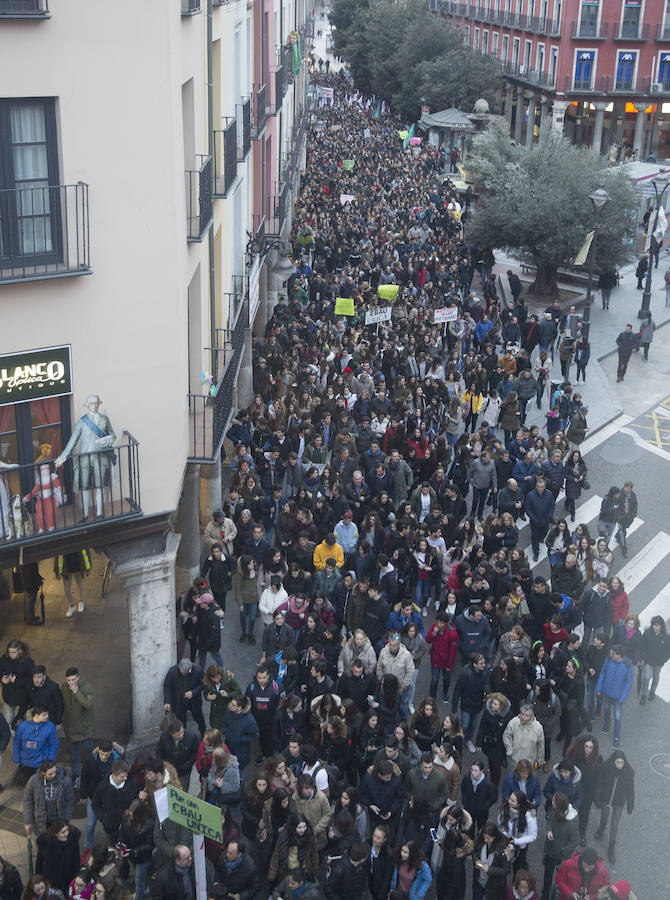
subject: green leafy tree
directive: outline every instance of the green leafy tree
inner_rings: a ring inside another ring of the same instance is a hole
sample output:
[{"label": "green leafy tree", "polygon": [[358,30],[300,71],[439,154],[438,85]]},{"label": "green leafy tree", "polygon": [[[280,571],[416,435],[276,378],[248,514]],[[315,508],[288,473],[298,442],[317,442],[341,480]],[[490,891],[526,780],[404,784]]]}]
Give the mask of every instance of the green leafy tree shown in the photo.
[{"label": "green leafy tree", "polygon": [[335,27],[335,44],[339,55],[347,61],[357,87],[385,98],[404,119],[411,120],[419,117],[421,105],[425,102],[435,110],[453,106],[470,110],[477,98],[484,97],[494,108],[502,75],[499,63],[463,45],[460,34],[444,19],[431,13],[425,0],[371,0],[355,5],[349,0],[334,0],[329,18]]},{"label": "green leafy tree", "polygon": [[583,244],[587,233],[593,229],[595,216],[589,195],[602,183],[611,198],[606,207],[597,214],[600,223],[595,260],[597,270],[609,269],[627,260],[626,239],[634,229],[635,203],[631,179],[618,169],[605,169],[602,158],[556,134],[549,123],[542,127],[538,142],[528,149],[510,140],[507,123],[503,120],[493,120],[488,131],[475,139],[473,149],[466,161],[466,167],[480,195],[481,206],[474,214],[468,230],[468,237],[480,246],[492,246],[519,253],[536,266],[536,279],[530,291],[543,298],[557,292],[556,277],[559,266],[571,264]]}]

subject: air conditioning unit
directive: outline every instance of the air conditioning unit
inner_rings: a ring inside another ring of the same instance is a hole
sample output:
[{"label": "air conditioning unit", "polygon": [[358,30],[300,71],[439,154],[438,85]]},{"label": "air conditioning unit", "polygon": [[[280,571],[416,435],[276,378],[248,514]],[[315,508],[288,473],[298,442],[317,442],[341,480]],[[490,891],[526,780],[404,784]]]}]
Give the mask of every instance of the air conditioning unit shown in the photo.
[{"label": "air conditioning unit", "polygon": [[650,87],[650,93],[661,93],[663,90],[663,84],[658,82],[651,82]]},{"label": "air conditioning unit", "polygon": [[519,65],[519,75],[524,75],[525,73],[525,66],[523,65]]}]

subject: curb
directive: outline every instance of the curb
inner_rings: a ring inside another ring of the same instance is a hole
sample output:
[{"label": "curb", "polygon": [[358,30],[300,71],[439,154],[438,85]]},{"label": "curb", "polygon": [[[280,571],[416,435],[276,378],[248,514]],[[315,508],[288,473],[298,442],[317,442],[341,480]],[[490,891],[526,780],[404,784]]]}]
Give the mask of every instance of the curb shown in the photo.
[{"label": "curb", "polygon": [[[597,358],[597,362],[605,360],[614,355],[618,352],[616,348],[609,351],[605,354]],[[670,318],[662,322],[656,326],[656,331],[670,324]]]}]

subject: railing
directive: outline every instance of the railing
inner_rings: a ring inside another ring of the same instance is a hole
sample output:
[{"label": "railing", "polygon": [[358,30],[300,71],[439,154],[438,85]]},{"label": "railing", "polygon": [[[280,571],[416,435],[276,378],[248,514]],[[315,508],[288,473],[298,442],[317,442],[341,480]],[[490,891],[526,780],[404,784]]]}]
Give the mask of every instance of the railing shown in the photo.
[{"label": "railing", "polygon": [[181,0],[181,12],[182,16],[189,16],[197,14],[201,11],[201,4],[200,0]]},{"label": "railing", "polygon": [[268,198],[266,207],[268,211],[265,224],[265,235],[280,236],[285,222],[290,186],[288,181],[279,185],[278,192],[272,196]]},{"label": "railing", "polygon": [[614,40],[623,41],[649,41],[651,27],[649,23],[631,23],[623,22],[618,30],[615,22],[613,26],[613,36]]},{"label": "railing", "polygon": [[286,83],[286,70],[282,64],[275,71],[274,75],[275,79],[275,113],[281,109],[283,98],[285,93]]},{"label": "railing", "polygon": [[259,139],[264,127],[266,118],[266,85],[253,85],[253,109],[251,119],[251,139],[255,140]]},{"label": "railing", "polygon": [[595,23],[582,23],[573,21],[571,28],[571,37],[575,39],[588,39],[603,40],[608,37],[609,23],[601,22],[599,26]]},{"label": "railing", "polygon": [[527,67],[523,64],[508,61],[501,63],[504,73],[532,85],[547,87],[553,86],[553,81],[548,72],[543,72]]},{"label": "railing", "polygon": [[222,443],[234,410],[234,391],[244,350],[244,333],[248,323],[248,309],[247,300],[243,298],[242,303],[237,305],[236,318],[222,336],[230,343],[230,351],[225,360],[225,367],[217,381],[216,392],[214,396],[189,393],[187,397],[189,416],[189,462],[213,462],[219,458]]},{"label": "railing", "polygon": [[664,81],[658,82],[651,78],[647,77],[643,79],[638,78],[638,82],[643,93],[654,94],[663,93],[661,94],[670,93],[670,79]]},{"label": "railing", "polygon": [[236,105],[236,114],[238,122],[238,136],[240,139],[238,145],[238,161],[243,161],[249,152],[251,144],[251,98],[246,98],[240,103]]},{"label": "railing", "polygon": [[537,33],[552,37],[556,37],[560,36],[561,27],[560,18],[551,19],[547,18],[542,18],[539,23],[536,29]]},{"label": "railing", "polygon": [[610,76],[601,75],[589,82],[573,81],[573,76],[569,75],[565,77],[564,88],[565,93],[586,92],[604,94],[610,93],[612,89],[612,80]]},{"label": "railing", "polygon": [[429,11],[433,12],[437,12],[438,6],[438,0],[429,0]]},{"label": "railing", "polygon": [[636,81],[635,77],[628,79],[616,79],[614,83],[613,90],[616,92],[631,92],[636,91]]},{"label": "railing", "polygon": [[[71,531],[86,525],[87,529],[118,519],[142,515],[140,489],[139,458],[139,444],[131,434],[124,432],[125,441],[109,449],[91,453],[73,453],[58,470],[54,465],[55,458],[5,469],[0,477],[5,490],[0,493],[0,540],[10,543],[26,543],[51,538],[56,534]],[[85,492],[81,489],[84,484],[89,486]],[[5,492],[8,499],[3,501],[2,496]]]},{"label": "railing", "polygon": [[262,247],[266,231],[266,213],[252,213],[251,220],[252,218],[252,232],[256,240]]},{"label": "railing", "polygon": [[656,26],[656,41],[670,41],[670,22],[665,24]]},{"label": "railing", "polygon": [[212,223],[213,215],[213,161],[211,156],[205,155],[197,155],[196,159],[200,162],[200,167],[196,170],[185,170],[186,186],[187,226],[187,238],[189,242],[197,242],[202,241]]},{"label": "railing", "polygon": [[74,185],[34,186],[0,190],[0,284],[87,274],[91,274],[89,208],[89,186],[80,182]]},{"label": "railing", "polygon": [[0,20],[4,18],[20,18],[37,19],[50,18],[48,0],[0,0]]},{"label": "railing", "polygon": [[237,173],[238,151],[237,128],[237,122],[235,118],[226,120],[227,124],[225,130],[218,130],[214,132],[214,195],[218,197],[226,197],[235,180]]}]

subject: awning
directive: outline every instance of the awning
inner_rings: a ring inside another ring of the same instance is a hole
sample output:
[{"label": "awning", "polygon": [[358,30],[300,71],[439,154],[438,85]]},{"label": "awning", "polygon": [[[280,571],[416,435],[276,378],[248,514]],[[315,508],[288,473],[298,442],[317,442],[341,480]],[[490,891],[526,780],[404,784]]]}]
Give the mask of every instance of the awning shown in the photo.
[{"label": "awning", "polygon": [[433,114],[424,113],[419,121],[419,125],[425,128],[435,128],[454,131],[472,132],[477,130],[475,126],[466,114],[455,108],[449,108]]}]

